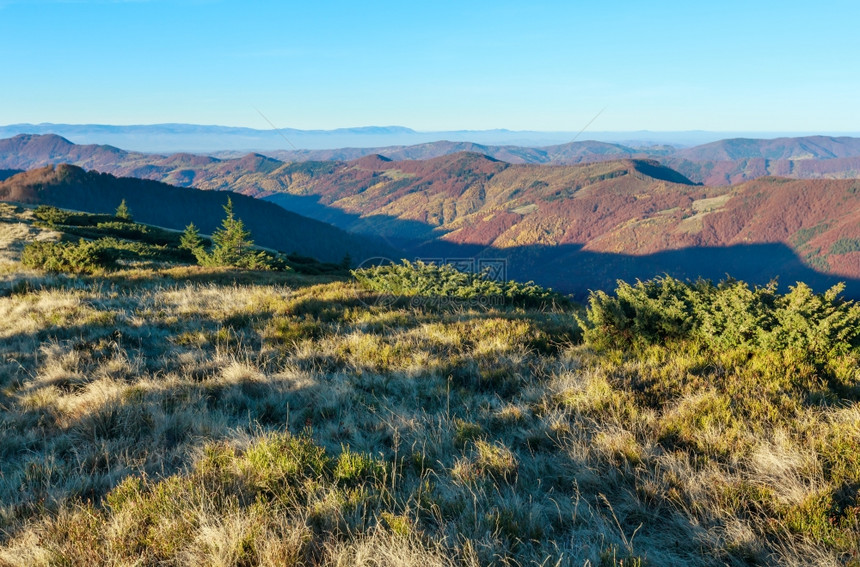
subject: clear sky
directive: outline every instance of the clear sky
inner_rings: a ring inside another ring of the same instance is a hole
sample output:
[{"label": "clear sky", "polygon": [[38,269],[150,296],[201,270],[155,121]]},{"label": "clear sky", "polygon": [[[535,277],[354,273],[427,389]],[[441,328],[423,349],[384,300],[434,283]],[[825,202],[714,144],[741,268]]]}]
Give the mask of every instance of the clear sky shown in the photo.
[{"label": "clear sky", "polygon": [[806,1],[781,0],[663,1],[416,1],[388,2],[181,0],[0,0],[0,124],[27,122],[130,124],[177,122],[270,128],[255,107],[280,128],[322,129],[369,125],[402,125],[421,130],[482,129],[494,128],[577,131],[604,108],[590,130],[860,131],[860,4],[856,0]]}]

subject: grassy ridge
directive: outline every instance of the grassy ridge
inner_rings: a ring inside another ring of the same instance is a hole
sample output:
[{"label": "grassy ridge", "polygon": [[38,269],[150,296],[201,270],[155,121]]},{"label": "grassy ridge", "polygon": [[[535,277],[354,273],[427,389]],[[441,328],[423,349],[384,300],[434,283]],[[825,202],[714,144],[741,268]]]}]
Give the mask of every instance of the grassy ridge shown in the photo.
[{"label": "grassy ridge", "polygon": [[36,207],[32,214],[38,227],[59,231],[61,239],[32,242],[24,246],[20,261],[26,266],[51,272],[65,272],[81,274],[101,274],[122,268],[155,268],[198,263],[211,266],[238,264],[260,270],[293,270],[309,275],[332,274],[345,275],[347,270],[343,265],[319,262],[315,259],[297,254],[270,253],[255,248],[240,220],[233,218],[232,205],[228,199],[229,219],[225,219],[225,226],[239,225],[239,241],[233,243],[229,254],[219,253],[219,242],[215,242],[214,250],[210,255],[207,251],[225,230],[216,231],[211,239],[197,234],[194,251],[183,243],[183,235],[178,232],[132,221],[127,212],[122,216],[74,212],[43,205]]},{"label": "grassy ridge", "polygon": [[0,564],[441,565],[857,565],[860,509],[860,369],[856,329],[857,307],[832,293],[817,296],[800,286],[786,294],[732,282],[718,286],[657,280],[594,295],[589,306],[526,307],[473,301],[416,301],[408,289],[394,294],[377,291],[368,282],[320,281],[300,275],[191,267],[128,270],[88,277],[27,273],[19,266],[4,277],[25,281],[0,300],[0,393]]}]

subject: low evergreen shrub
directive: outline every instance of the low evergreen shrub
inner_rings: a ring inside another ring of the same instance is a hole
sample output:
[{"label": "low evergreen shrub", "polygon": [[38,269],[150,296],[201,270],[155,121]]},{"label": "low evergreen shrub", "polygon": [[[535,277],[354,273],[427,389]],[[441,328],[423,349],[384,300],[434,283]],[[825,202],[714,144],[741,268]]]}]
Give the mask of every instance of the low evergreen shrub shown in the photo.
[{"label": "low evergreen shrub", "polygon": [[802,353],[808,359],[820,362],[860,348],[860,305],[840,297],[844,284],[836,285],[824,293],[815,293],[806,284],[798,283],[785,294],[777,294],[777,285],[773,282],[767,286],[751,288],[747,283],[730,280],[715,285],[708,281],[686,283],[667,276],[633,284],[619,282],[613,296],[599,290],[591,294],[585,318],[579,322],[585,330],[584,339],[591,346],[600,348],[636,345],[645,346],[675,340],[696,340],[715,350],[737,348],[775,352],[793,350]]},{"label": "low evergreen shrub", "polygon": [[418,296],[466,300],[485,299],[496,299],[506,304],[528,307],[535,307],[556,304],[567,304],[568,300],[558,293],[530,282],[522,283],[510,280],[496,281],[486,272],[473,273],[461,271],[448,264],[425,263],[421,261],[412,262],[404,260],[399,264],[392,264],[352,270],[351,273],[364,288],[383,293],[401,296]]}]

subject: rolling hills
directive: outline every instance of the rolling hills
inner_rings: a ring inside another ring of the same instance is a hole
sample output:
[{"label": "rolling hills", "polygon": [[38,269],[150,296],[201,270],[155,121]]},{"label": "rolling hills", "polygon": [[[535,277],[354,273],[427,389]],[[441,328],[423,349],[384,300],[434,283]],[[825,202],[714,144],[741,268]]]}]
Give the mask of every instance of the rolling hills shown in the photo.
[{"label": "rolling hills", "polygon": [[[497,146],[465,142],[439,141],[407,146],[313,150],[267,151],[264,156],[279,162],[351,161],[370,155],[380,155],[396,161],[431,159],[461,152],[479,153],[511,164],[536,164],[567,165],[624,159],[654,159],[676,170],[693,181],[709,185],[727,185],[770,175],[798,178],[854,178],[860,175],[860,138],[811,136],[810,137],[767,139],[729,139],[690,148],[679,149],[668,146],[631,147],[615,143],[580,141],[544,147]],[[39,135],[20,135],[0,141],[0,168],[28,169],[56,163],[69,163],[117,175],[147,178],[185,186],[219,185],[213,181],[225,168],[235,177],[264,173],[253,168],[242,168],[260,158],[260,154],[241,154],[222,152],[207,156],[184,153],[165,155],[131,152],[104,145],[76,145],[57,135]],[[253,183],[272,184],[271,176],[263,176],[241,183],[229,178],[224,185],[235,191],[246,192]]]},{"label": "rolling hills", "polygon": [[429,143],[407,146],[368,148],[347,148],[328,150],[282,150],[265,152],[268,155],[287,162],[302,161],[348,161],[371,155],[382,155],[393,160],[424,160],[462,152],[480,153],[501,161],[512,163],[561,164],[572,164],[630,157],[651,157],[670,154],[673,148],[667,146],[654,146],[646,148],[633,148],[619,144],[593,141],[582,141],[542,147],[506,146],[497,146],[463,142],[439,141]]},{"label": "rolling hills", "polygon": [[[674,157],[604,159],[627,154],[610,145],[591,146],[592,157],[603,150],[603,159],[571,165],[514,164],[475,152],[462,152],[419,160],[397,160],[373,153],[350,161],[305,161],[288,163],[257,153],[229,159],[187,154],[160,156],[134,153],[103,146],[77,146],[56,136],[29,136],[0,142],[0,166],[20,168],[66,156],[126,176],[149,178],[184,187],[219,191],[230,190],[276,203],[283,208],[367,238],[386,239],[385,254],[351,253],[356,261],[361,257],[494,258],[507,261],[509,274],[582,296],[589,290],[609,286],[618,278],[647,278],[666,272],[680,277],[721,279],[727,273],[762,285],[777,274],[790,281],[807,281],[817,287],[828,286],[838,278],[849,280],[848,295],[858,294],[853,281],[860,277],[857,182],[850,180],[792,180],[766,176],[766,168],[755,172],[756,179],[732,185],[702,185],[667,165]],[[812,152],[813,158],[787,160],[796,168],[851,160],[853,139],[818,138],[814,141],[795,139],[744,142],[724,141],[688,158],[731,158],[758,147],[755,159],[764,164],[768,156],[797,158]],[[729,175],[736,161],[715,161],[729,169],[708,169],[708,175]],[[258,242],[268,245],[276,237],[265,230]],[[336,252],[317,254],[337,262]],[[322,241],[310,244],[319,250]]]},{"label": "rolling hills", "polygon": [[[512,274],[576,293],[611,285],[616,277],[648,278],[664,271],[685,277],[723,278],[726,273],[762,284],[779,273],[790,281],[803,280],[828,286],[834,280],[815,271],[853,280],[860,279],[860,182],[853,180],[792,180],[768,177],[726,188],[695,185],[676,172],[653,161],[627,160],[572,166],[509,165],[477,154],[459,154],[430,160],[395,162],[372,156],[327,169],[298,164],[284,177],[286,190],[264,198],[354,232],[383,235],[417,255],[428,257],[499,257],[507,259]],[[852,283],[850,293],[860,292]]]},{"label": "rolling hills", "polygon": [[841,179],[860,177],[860,138],[811,136],[802,138],[750,139],[730,139],[679,150],[664,159],[666,164],[683,172],[694,179],[709,185],[727,185],[770,175],[806,179],[828,178]]},{"label": "rolling hills", "polygon": [[689,148],[680,149],[675,153],[675,157],[697,161],[725,161],[741,159],[760,158],[771,160],[793,160],[826,159],[857,157],[860,153],[860,138],[844,137],[809,136],[797,138],[754,139],[740,138],[722,140]]}]

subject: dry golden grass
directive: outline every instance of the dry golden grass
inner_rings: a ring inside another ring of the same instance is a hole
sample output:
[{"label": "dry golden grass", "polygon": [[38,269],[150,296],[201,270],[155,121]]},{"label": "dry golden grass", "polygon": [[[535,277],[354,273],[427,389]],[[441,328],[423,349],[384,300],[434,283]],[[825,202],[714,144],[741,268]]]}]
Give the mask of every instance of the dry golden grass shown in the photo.
[{"label": "dry golden grass", "polygon": [[23,249],[29,242],[55,240],[59,238],[59,233],[46,229],[34,226],[35,218],[31,210],[11,204],[0,202],[0,285],[12,284],[21,275],[35,277],[36,273],[25,269],[18,263]]},{"label": "dry golden grass", "polygon": [[375,305],[375,296],[351,283],[273,274],[250,275],[227,270],[178,268],[122,272],[101,278],[54,277],[14,272],[6,283],[28,281],[0,296],[0,564],[452,566],[456,565],[857,565],[860,474],[860,406],[855,402],[816,404],[793,400],[793,415],[761,417],[726,404],[720,381],[742,380],[750,370],[741,363],[731,368],[664,346],[635,358],[624,352],[596,353],[567,339],[576,325],[571,313],[454,306]]}]

